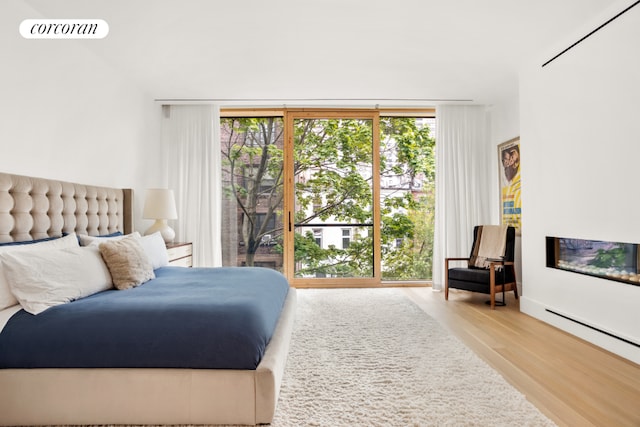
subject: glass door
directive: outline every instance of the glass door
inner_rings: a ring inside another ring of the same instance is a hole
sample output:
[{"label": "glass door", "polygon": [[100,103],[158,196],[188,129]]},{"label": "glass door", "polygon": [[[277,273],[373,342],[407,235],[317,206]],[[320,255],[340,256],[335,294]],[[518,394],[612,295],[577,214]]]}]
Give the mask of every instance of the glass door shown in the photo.
[{"label": "glass door", "polygon": [[282,117],[228,117],[220,118],[220,138],[222,166],[222,233],[221,237],[223,266],[259,266],[283,271],[282,239],[283,235],[283,202],[284,188],[283,171],[284,121]]},{"label": "glass door", "polygon": [[290,112],[287,116],[288,142],[291,146],[287,167],[289,172],[288,178],[291,183],[287,203],[289,249],[288,254],[290,261],[288,275],[296,286],[318,286],[371,285],[380,283],[379,216],[379,204],[373,201],[378,199],[379,186],[378,173],[378,146],[379,142],[378,119],[376,112],[344,112]]}]

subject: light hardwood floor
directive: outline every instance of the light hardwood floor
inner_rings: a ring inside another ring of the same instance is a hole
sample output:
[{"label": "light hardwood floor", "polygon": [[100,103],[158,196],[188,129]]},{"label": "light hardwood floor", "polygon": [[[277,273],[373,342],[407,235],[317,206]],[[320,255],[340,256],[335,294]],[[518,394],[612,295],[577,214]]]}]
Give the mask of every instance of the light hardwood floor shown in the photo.
[{"label": "light hardwood floor", "polygon": [[560,426],[601,426],[605,427],[626,426],[640,427],[640,366],[520,312],[518,304],[512,294],[507,296],[507,307],[498,307],[492,312],[486,303],[487,295],[451,290],[448,301],[444,301],[444,292],[433,292],[430,287],[404,288],[408,296],[426,312],[441,323],[501,374],[547,416]]}]

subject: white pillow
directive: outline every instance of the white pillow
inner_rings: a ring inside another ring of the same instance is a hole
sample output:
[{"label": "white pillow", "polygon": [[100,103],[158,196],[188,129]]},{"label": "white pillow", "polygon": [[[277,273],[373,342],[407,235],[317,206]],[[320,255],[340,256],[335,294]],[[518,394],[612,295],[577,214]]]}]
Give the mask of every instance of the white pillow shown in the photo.
[{"label": "white pillow", "polygon": [[98,246],[99,244],[109,240],[118,240],[122,239],[126,237],[133,236],[140,237],[140,232],[134,232],[127,235],[122,235],[107,237],[94,236],[84,235],[77,235],[80,242],[80,246],[88,246],[93,245]]},{"label": "white pillow", "polygon": [[98,247],[91,246],[52,250],[48,250],[8,253],[0,254],[0,260],[3,265],[4,274],[14,295],[25,310],[32,314],[38,314],[53,306],[62,304],[94,294],[112,287],[112,281],[109,271],[100,254]]},{"label": "white pillow", "polygon": [[156,232],[147,236],[143,236],[138,240],[152,264],[154,270],[161,267],[169,265],[169,260],[165,242],[160,232]]},{"label": "white pillow", "polygon": [[[0,246],[0,254],[7,253],[27,252],[41,250],[48,250],[57,249],[79,247],[78,239],[75,233],[72,233],[68,235],[57,239],[30,244],[5,246]],[[18,302],[12,292],[3,273],[3,268],[0,262],[0,310],[18,304]]]}]

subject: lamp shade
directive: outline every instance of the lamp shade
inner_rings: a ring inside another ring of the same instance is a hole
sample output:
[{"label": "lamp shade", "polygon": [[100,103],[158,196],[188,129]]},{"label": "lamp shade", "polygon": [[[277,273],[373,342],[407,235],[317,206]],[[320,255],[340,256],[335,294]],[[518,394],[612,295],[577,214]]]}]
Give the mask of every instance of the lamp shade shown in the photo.
[{"label": "lamp shade", "polygon": [[177,219],[177,212],[173,190],[156,188],[147,190],[145,202],[143,210],[143,218],[148,219]]},{"label": "lamp shade", "polygon": [[167,223],[167,219],[177,219],[177,213],[173,191],[168,189],[148,189],[143,210],[143,218],[148,219],[155,219],[154,224],[145,231],[145,235],[149,235],[156,232],[160,232],[164,241],[168,243],[173,241],[175,237],[175,232]]}]

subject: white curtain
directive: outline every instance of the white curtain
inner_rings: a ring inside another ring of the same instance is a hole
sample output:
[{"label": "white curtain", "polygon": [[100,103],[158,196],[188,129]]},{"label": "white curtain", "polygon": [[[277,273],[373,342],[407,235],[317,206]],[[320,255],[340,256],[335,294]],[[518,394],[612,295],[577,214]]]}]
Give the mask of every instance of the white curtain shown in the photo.
[{"label": "white curtain", "polygon": [[489,224],[491,219],[490,199],[493,193],[490,186],[496,184],[490,182],[491,178],[492,156],[496,153],[489,147],[489,133],[488,112],[485,106],[441,106],[436,109],[436,203],[433,262],[433,290],[442,290],[444,283],[444,258],[449,257],[464,257],[469,255],[473,239],[472,233],[474,225]]},{"label": "white curtain", "polygon": [[219,107],[214,105],[173,105],[163,107],[162,137],[168,180],[168,187],[175,192],[178,217],[173,226],[176,232],[176,241],[193,242],[193,266],[208,267],[221,266],[221,172]]}]

